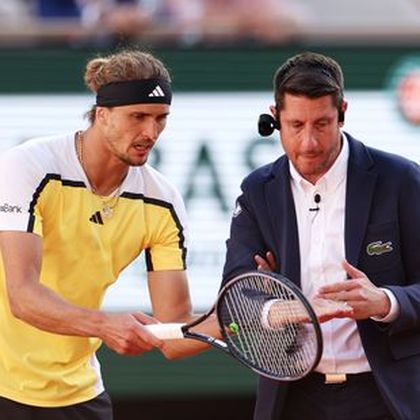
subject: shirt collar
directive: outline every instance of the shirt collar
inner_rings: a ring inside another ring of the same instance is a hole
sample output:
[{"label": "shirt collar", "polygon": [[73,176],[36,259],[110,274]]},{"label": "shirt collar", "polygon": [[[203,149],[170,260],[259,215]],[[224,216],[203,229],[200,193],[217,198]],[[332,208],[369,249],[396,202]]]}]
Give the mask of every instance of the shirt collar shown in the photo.
[{"label": "shirt collar", "polygon": [[347,171],[349,152],[348,140],[345,133],[341,132],[342,147],[338,156],[329,170],[318,180],[314,186],[301,176],[289,159],[289,168],[292,182],[297,186],[304,189],[304,190],[311,189],[322,186],[327,191],[334,191],[339,184],[345,179]]}]

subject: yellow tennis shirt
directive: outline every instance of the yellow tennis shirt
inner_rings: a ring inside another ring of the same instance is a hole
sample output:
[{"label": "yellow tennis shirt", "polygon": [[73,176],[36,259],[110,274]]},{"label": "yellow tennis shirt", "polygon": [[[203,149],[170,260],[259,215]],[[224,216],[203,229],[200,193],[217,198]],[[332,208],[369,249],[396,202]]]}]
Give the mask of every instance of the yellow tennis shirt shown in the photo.
[{"label": "yellow tennis shirt", "polygon": [[[41,236],[43,240],[43,257],[40,281],[69,302],[87,308],[99,308],[106,290],[118,277],[121,271],[145,249],[148,270],[168,270],[185,269],[185,209],[180,195],[163,176],[149,166],[131,167],[119,191],[120,198],[101,198],[91,192],[85,174],[78,161],[75,151],[73,135],[32,140],[8,151],[0,157],[0,231],[28,231]],[[100,368],[95,352],[101,344],[100,339],[59,335],[40,330],[14,317],[11,313],[7,295],[3,265],[0,258],[0,395],[25,404],[48,407],[65,406],[89,400],[103,391]],[[108,218],[103,210],[105,205],[112,207],[112,216]]]}]

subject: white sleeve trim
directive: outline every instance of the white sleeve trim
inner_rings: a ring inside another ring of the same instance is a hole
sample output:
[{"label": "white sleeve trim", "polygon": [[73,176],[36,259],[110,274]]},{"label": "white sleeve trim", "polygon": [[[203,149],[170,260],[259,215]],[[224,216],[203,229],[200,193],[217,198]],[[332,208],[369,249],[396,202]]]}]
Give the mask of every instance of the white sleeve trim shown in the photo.
[{"label": "white sleeve trim", "polygon": [[378,322],[389,323],[394,321],[398,318],[399,314],[399,304],[394,294],[391,290],[384,288],[380,288],[387,296],[390,302],[390,310],[388,314],[383,317],[371,317],[371,319]]}]

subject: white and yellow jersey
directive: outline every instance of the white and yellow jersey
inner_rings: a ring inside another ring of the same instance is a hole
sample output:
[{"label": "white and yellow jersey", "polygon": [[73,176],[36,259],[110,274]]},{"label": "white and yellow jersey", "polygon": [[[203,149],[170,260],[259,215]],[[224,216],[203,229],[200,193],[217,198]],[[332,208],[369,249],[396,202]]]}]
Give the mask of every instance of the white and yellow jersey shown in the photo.
[{"label": "white and yellow jersey", "polygon": [[[40,281],[69,302],[87,308],[99,308],[106,290],[117,278],[121,271],[145,249],[148,270],[185,270],[185,209],[179,193],[161,174],[149,166],[131,167],[119,191],[120,198],[103,198],[92,193],[85,174],[77,158],[73,135],[31,140],[4,153],[0,158],[0,231],[25,231],[34,233],[43,238],[43,257]],[[91,399],[103,391],[99,365],[94,354],[101,344],[100,339],[59,335],[43,331],[17,319],[11,313],[6,290],[4,271],[0,258],[0,395],[25,404],[49,407],[70,405]],[[111,218],[103,214],[104,202],[113,207]]]}]

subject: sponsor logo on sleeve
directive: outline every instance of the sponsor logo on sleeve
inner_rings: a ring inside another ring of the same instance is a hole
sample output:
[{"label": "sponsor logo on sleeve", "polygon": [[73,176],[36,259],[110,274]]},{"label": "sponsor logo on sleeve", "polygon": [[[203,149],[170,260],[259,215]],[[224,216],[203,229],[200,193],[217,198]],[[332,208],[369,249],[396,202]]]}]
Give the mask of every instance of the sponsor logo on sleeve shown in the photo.
[{"label": "sponsor logo on sleeve", "polygon": [[4,204],[0,204],[0,212],[7,213],[22,213],[22,207],[20,206],[7,203],[2,203]]}]

